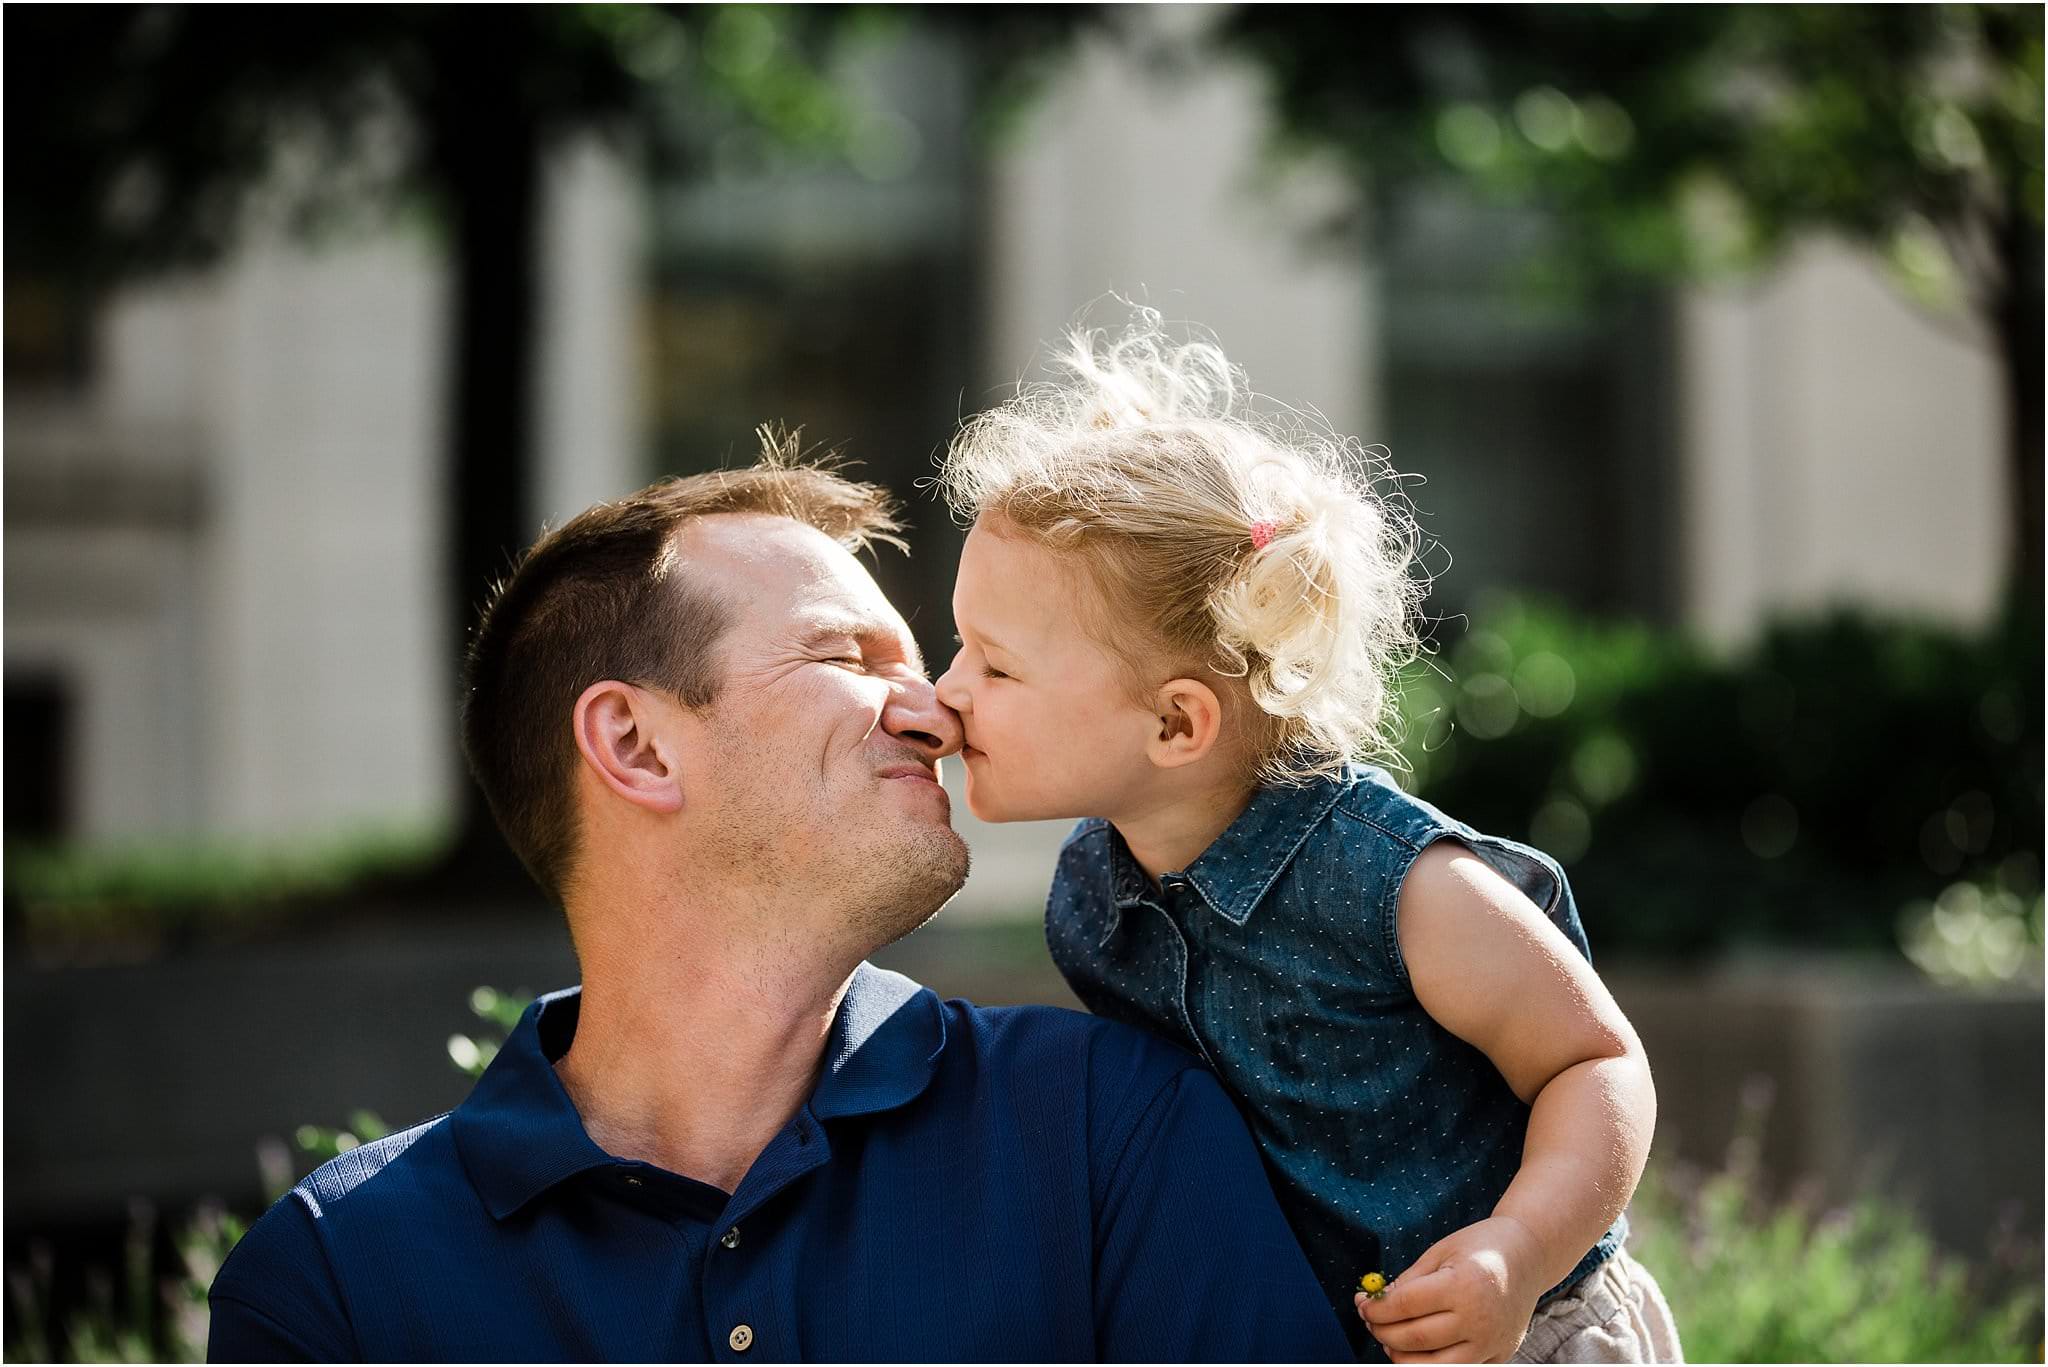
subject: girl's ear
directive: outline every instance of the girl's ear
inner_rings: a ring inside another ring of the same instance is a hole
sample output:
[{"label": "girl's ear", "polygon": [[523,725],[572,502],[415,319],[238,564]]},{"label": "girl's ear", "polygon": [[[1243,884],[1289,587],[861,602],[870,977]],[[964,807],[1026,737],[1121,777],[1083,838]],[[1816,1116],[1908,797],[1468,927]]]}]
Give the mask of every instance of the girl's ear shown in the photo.
[{"label": "girl's ear", "polygon": [[658,733],[659,711],[655,698],[641,689],[612,679],[590,685],[579,698],[572,713],[575,742],[585,765],[611,793],[650,812],[673,813],[682,807],[681,769],[674,761],[671,741]]},{"label": "girl's ear", "polygon": [[1222,708],[1217,694],[1207,685],[1195,679],[1179,678],[1168,681],[1155,692],[1153,709],[1159,727],[1147,743],[1148,758],[1160,768],[1176,768],[1205,758],[1214,748],[1222,729]]}]

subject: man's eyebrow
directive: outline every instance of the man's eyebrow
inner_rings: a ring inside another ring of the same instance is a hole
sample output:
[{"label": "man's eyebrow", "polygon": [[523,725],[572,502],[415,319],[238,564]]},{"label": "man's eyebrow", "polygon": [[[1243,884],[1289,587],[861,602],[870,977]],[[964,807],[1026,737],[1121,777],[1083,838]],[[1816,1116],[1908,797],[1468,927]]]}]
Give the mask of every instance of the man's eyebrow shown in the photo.
[{"label": "man's eyebrow", "polygon": [[897,649],[908,643],[907,661],[921,673],[925,671],[924,661],[914,636],[900,636],[893,628],[877,620],[836,615],[813,620],[801,634],[798,641],[799,648],[810,649],[834,640],[851,638],[864,645],[878,644]]}]

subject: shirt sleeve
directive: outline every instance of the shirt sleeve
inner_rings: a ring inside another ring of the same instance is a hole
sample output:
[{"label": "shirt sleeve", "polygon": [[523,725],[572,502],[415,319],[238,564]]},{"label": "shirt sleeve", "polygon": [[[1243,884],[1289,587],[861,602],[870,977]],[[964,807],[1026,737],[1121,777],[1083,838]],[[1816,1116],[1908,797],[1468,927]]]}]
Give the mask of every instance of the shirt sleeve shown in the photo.
[{"label": "shirt sleeve", "polygon": [[359,1361],[361,1357],[337,1281],[329,1264],[313,1216],[295,1192],[285,1196],[258,1220],[232,1251],[209,1291],[210,1315],[207,1360],[214,1363]]},{"label": "shirt sleeve", "polygon": [[1353,1362],[1348,1341],[1278,1207],[1245,1125],[1215,1079],[1197,1067],[1182,1070],[1144,1106],[1111,1170],[1097,1213],[1096,1317],[1098,1355],[1109,1361]]}]

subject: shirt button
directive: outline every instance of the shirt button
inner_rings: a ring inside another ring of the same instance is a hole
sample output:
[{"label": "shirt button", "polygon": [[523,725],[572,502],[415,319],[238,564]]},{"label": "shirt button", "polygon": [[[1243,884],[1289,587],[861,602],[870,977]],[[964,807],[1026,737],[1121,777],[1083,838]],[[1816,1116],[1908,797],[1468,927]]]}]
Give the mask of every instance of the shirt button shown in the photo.
[{"label": "shirt button", "polygon": [[751,1327],[745,1324],[739,1324],[730,1331],[728,1342],[732,1350],[736,1352],[745,1352],[751,1347],[754,1337]]},{"label": "shirt button", "polygon": [[737,1226],[731,1228],[722,1235],[719,1242],[725,1248],[729,1250],[737,1248],[740,1242],[740,1232]]}]

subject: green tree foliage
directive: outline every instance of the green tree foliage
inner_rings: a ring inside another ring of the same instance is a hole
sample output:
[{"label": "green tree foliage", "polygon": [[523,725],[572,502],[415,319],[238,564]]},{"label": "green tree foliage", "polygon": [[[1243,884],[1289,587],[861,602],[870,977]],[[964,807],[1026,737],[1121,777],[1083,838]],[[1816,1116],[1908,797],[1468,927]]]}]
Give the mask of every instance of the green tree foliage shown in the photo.
[{"label": "green tree foliage", "polygon": [[[1454,647],[1413,667],[1402,688],[1409,781],[1431,800],[1481,828],[1529,840],[1565,862],[1596,948],[1673,956],[1761,943],[1891,953],[1899,948],[1900,916],[1917,902],[1948,902],[1944,924],[1954,931],[1964,910],[2022,909],[2003,919],[2024,928],[2042,879],[2042,654],[2037,622],[2017,616],[1979,636],[1848,613],[1774,624],[1748,653],[1718,660],[1673,633],[1573,617],[1543,604],[1499,597],[1482,604]],[[1920,938],[1909,914],[1908,948]]]},{"label": "green tree foliage", "polygon": [[[6,246],[10,287],[89,292],[126,277],[217,260],[256,226],[319,232],[397,212],[421,215],[446,237],[453,279],[447,470],[449,577],[443,591],[447,649],[456,652],[487,589],[533,535],[530,410],[541,172],[547,153],[572,135],[601,132],[668,182],[699,174],[706,148],[724,132],[745,128],[811,157],[842,156],[854,123],[831,69],[835,42],[903,21],[878,7],[717,5],[426,5],[220,7],[196,5],[41,6],[11,16],[5,62],[8,126]],[[933,19],[962,36],[982,74],[976,87],[1002,101],[1061,44],[1079,16],[993,9]],[[465,783],[449,890],[522,882],[478,797]]]},{"label": "green tree foliage", "polygon": [[1561,278],[1582,283],[1632,276],[1722,277],[1759,266],[1797,233],[1826,229],[1883,251],[1910,292],[1936,309],[1966,308],[2000,354],[2008,387],[2016,584],[2029,590],[2040,570],[2042,492],[2043,10],[2035,5],[1597,5],[1377,6],[1367,18],[1338,7],[1250,5],[1235,8],[1213,36],[1222,49],[1252,58],[1268,73],[1279,117],[1289,139],[1339,150],[1382,208],[1396,209],[1416,184],[1450,182],[1505,201],[1540,206],[1563,224],[1551,265]]}]

